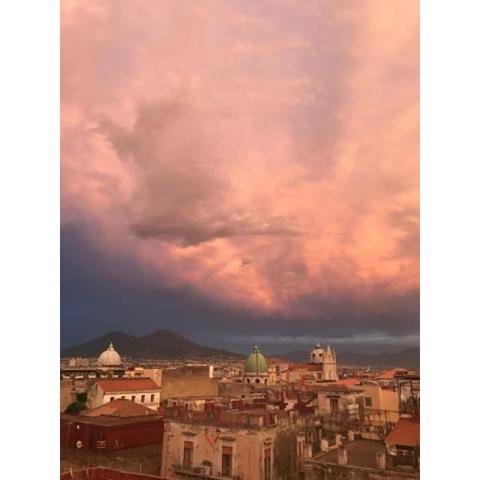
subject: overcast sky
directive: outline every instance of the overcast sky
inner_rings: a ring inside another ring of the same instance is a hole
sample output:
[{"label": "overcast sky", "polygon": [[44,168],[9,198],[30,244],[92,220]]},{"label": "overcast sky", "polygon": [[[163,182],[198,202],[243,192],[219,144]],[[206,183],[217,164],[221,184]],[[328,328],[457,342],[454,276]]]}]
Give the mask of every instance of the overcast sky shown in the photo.
[{"label": "overcast sky", "polygon": [[254,342],[273,352],[308,348],[318,340],[349,350],[400,348],[418,344],[419,322],[419,8],[417,0],[258,0],[252,3],[239,0],[177,0],[62,1],[61,51],[62,297],[62,342],[65,347],[116,329],[138,335],[166,327],[203,343],[247,352]]}]

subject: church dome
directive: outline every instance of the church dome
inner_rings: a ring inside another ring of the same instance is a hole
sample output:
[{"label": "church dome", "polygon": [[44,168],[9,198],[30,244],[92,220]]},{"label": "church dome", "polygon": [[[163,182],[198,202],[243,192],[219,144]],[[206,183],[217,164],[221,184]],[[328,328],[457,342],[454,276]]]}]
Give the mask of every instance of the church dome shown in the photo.
[{"label": "church dome", "polygon": [[122,365],[122,361],[120,356],[114,348],[112,343],[110,343],[109,347],[98,357],[97,362],[97,366],[101,367],[120,366]]},{"label": "church dome", "polygon": [[311,363],[321,363],[324,361],[325,353],[324,349],[318,344],[317,344],[310,354],[310,359]]},{"label": "church dome", "polygon": [[264,356],[260,352],[259,348],[256,346],[254,346],[252,352],[249,356],[246,361],[244,372],[245,375],[259,375],[268,373],[268,367],[267,362]]}]

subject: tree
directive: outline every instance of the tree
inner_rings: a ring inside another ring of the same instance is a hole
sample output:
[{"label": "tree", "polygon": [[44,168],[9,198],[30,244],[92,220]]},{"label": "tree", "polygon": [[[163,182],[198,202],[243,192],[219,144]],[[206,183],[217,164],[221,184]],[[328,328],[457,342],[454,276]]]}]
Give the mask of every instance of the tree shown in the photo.
[{"label": "tree", "polygon": [[81,411],[86,409],[87,407],[85,403],[83,402],[76,401],[67,406],[65,413],[72,414],[77,414]]},{"label": "tree", "polygon": [[85,403],[87,402],[87,393],[85,392],[81,392],[83,393],[77,393],[77,395],[76,397],[78,402]]},{"label": "tree", "polygon": [[298,479],[297,443],[297,436],[294,430],[281,430],[276,433],[274,445],[274,463],[276,472],[279,479],[284,480],[294,480]]}]

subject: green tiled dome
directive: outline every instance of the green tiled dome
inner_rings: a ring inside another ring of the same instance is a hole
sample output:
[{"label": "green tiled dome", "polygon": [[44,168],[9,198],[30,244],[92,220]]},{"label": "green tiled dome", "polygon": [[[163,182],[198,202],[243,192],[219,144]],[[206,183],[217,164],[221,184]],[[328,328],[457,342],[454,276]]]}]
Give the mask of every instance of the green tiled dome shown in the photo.
[{"label": "green tiled dome", "polygon": [[264,356],[260,352],[259,348],[256,346],[254,346],[252,352],[247,359],[244,372],[246,374],[251,374],[255,375],[268,373],[268,367],[267,362]]}]

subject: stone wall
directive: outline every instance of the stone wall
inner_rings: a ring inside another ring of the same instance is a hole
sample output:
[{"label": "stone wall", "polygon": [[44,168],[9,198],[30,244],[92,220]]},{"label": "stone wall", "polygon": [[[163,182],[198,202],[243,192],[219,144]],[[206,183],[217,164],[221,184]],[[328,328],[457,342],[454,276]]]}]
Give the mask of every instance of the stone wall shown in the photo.
[{"label": "stone wall", "polygon": [[255,391],[255,387],[251,384],[239,383],[235,382],[233,383],[219,382],[218,387],[218,396],[238,396],[247,395]]},{"label": "stone wall", "polygon": [[162,391],[161,396],[162,400],[170,398],[181,398],[193,396],[218,396],[218,384],[217,380],[210,378],[210,373],[209,366],[184,366],[173,369],[164,369],[162,373]]},{"label": "stone wall", "polygon": [[74,390],[73,380],[69,379],[62,379],[60,382],[60,412],[63,413],[69,404],[75,401],[76,397],[76,393]]}]

